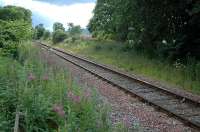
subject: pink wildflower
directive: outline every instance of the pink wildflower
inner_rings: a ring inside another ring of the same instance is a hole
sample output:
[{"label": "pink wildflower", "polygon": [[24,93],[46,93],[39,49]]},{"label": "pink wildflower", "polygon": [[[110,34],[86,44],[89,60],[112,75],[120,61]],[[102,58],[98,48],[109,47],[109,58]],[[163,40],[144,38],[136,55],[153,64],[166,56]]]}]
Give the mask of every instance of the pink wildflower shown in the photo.
[{"label": "pink wildflower", "polygon": [[49,78],[47,74],[45,74],[42,78],[42,80],[46,81],[50,79]]},{"label": "pink wildflower", "polygon": [[36,79],[36,77],[32,74],[34,73],[29,73],[28,78],[28,80],[32,81]]},{"label": "pink wildflower", "polygon": [[61,105],[57,105],[57,104],[53,106],[53,111],[57,113],[60,117],[64,117],[65,116],[65,112],[63,106]]},{"label": "pink wildflower", "polygon": [[80,103],[81,99],[80,96],[76,95],[78,96],[74,96],[73,99],[73,101],[76,103]]},{"label": "pink wildflower", "polygon": [[64,108],[60,105],[55,104],[53,107],[53,111],[56,112],[57,112],[63,109]]},{"label": "pink wildflower", "polygon": [[64,117],[65,116],[65,112],[66,111],[62,110],[58,112],[58,114],[60,117]]},{"label": "pink wildflower", "polygon": [[91,96],[91,94],[89,90],[87,88],[84,92],[84,97],[87,98]]},{"label": "pink wildflower", "polygon": [[67,95],[69,99],[70,98],[73,98],[74,95],[72,91],[69,91]]},{"label": "pink wildflower", "polygon": [[80,96],[76,95],[73,95],[75,94],[71,91],[69,91],[67,95],[69,99],[70,98],[73,102],[78,103],[80,103],[81,99]]}]

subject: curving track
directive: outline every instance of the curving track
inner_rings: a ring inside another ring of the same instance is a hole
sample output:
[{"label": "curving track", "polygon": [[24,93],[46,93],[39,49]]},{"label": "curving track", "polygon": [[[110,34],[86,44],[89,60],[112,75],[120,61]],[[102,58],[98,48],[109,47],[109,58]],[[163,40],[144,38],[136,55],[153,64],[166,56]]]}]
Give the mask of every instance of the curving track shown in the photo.
[{"label": "curving track", "polygon": [[175,93],[167,89],[161,87],[155,86],[149,83],[142,80],[140,80],[132,76],[110,68],[106,66],[99,64],[96,63],[83,58],[64,51],[60,49],[54,48],[44,44],[38,42],[42,47],[52,52],[63,59],[72,63],[77,66],[82,68],[87,71],[104,80],[111,84],[112,84],[123,90],[131,95],[136,96],[140,98],[144,101],[167,113],[167,114],[172,115],[186,124],[197,129],[198,130],[200,130],[200,101],[197,99],[192,98]]}]

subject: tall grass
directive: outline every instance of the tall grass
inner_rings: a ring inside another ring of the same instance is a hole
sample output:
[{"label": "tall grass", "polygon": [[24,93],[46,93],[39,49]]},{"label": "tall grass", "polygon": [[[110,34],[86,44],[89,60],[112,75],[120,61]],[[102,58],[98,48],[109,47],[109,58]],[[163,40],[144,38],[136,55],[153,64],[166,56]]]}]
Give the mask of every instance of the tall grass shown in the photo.
[{"label": "tall grass", "polygon": [[161,60],[157,58],[149,57],[148,55],[141,51],[136,51],[136,50],[132,48],[132,49],[123,43],[115,42],[109,41],[111,42],[89,41],[80,41],[76,43],[66,43],[58,45],[58,46],[74,52],[75,53],[82,54],[90,58],[103,63],[112,65],[135,74],[143,75],[162,82],[174,85],[192,92],[195,93],[200,94],[200,62],[194,60],[190,58],[188,59],[187,64],[182,64],[178,59],[175,63],[170,63],[166,60]]},{"label": "tall grass", "polygon": [[57,131],[64,132],[69,131],[74,132],[79,131],[86,132],[84,131],[106,132],[113,131],[115,128],[111,126],[109,119],[107,107],[105,107],[103,103],[99,103],[97,94],[93,90],[87,89],[81,89],[78,85],[74,83],[72,78],[66,69],[59,67],[55,65],[49,65],[54,61],[49,58],[45,59],[47,60],[42,59],[42,55],[40,51],[29,43],[21,44],[19,51],[19,57],[16,61],[9,58],[0,57],[0,104],[0,130],[6,132],[13,131],[14,124],[16,112],[20,112],[20,123],[19,127],[21,131],[32,132],[32,131],[41,132],[48,131],[52,132]]}]

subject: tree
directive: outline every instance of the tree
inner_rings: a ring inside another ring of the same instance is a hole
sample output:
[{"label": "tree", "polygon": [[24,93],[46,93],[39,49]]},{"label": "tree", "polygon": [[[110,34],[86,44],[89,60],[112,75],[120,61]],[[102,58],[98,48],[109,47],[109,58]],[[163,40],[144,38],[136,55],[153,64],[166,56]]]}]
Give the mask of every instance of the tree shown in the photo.
[{"label": "tree", "polygon": [[57,30],[61,30],[65,31],[65,29],[62,23],[57,22],[53,24],[53,32],[55,32]]},{"label": "tree", "polygon": [[76,26],[72,23],[68,23],[68,28],[69,26],[68,31],[71,36],[80,36],[80,35],[82,31],[80,25],[76,25]]},{"label": "tree", "polygon": [[0,18],[1,20],[10,21],[20,20],[25,21],[29,23],[33,22],[32,21],[31,16],[32,15],[30,10],[25,9],[21,7],[11,6],[6,6],[2,8],[0,8]]},{"label": "tree", "polygon": [[17,57],[18,53],[17,50],[20,43],[22,41],[30,40],[32,37],[32,28],[31,13],[29,10],[19,7],[11,6],[8,6],[0,8],[0,49],[2,49],[4,55],[12,55],[13,57]]},{"label": "tree", "polygon": [[[105,39],[110,38],[123,41],[127,41],[129,39],[134,40],[134,47],[142,49],[153,55],[171,59],[184,58],[189,54],[189,55],[200,59],[200,50],[199,41],[200,35],[198,32],[200,29],[199,25],[200,11],[200,2],[193,0],[173,0],[175,1],[167,0],[163,0],[161,3],[160,0],[101,0],[97,0],[96,6],[94,10],[94,15],[90,21],[88,28],[92,33],[94,37],[99,37]],[[128,29],[135,29],[131,30]]]},{"label": "tree", "polygon": [[60,29],[56,30],[54,33],[53,31],[52,39],[54,44],[61,42],[65,39],[66,39],[67,35],[62,29]]},{"label": "tree", "polygon": [[62,23],[57,22],[53,24],[53,29],[52,40],[54,44],[61,42],[67,37],[67,34],[65,33],[65,29]]},{"label": "tree", "polygon": [[44,28],[43,24],[40,24],[35,27],[34,35],[34,39],[38,39],[42,38],[45,32],[45,28]]},{"label": "tree", "polygon": [[49,38],[51,34],[49,30],[45,30],[43,37],[44,41],[45,40]]}]

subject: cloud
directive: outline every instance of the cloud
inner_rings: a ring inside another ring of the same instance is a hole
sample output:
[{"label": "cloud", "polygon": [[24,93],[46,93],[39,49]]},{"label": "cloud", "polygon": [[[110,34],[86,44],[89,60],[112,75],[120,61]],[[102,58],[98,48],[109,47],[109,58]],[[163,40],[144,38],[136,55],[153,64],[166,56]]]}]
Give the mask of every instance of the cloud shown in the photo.
[{"label": "cloud", "polygon": [[[47,25],[51,25],[55,22],[60,22],[67,26],[67,23],[72,22],[77,25],[79,25],[84,28],[86,27],[89,21],[92,16],[92,10],[94,9],[95,5],[95,3],[77,3],[69,5],[56,5],[49,3],[40,1],[28,0],[2,0],[3,5],[11,5],[20,6],[29,9],[33,12],[33,19],[38,19],[34,21],[37,23],[39,22],[42,23],[44,22],[42,20],[45,20],[44,23],[48,28],[52,28]],[[41,21],[40,20],[41,17]]]},{"label": "cloud", "polygon": [[92,2],[96,2],[96,0],[34,0],[37,1],[41,1],[50,3],[60,5],[67,4],[70,5],[68,4],[81,3],[85,3]]}]

